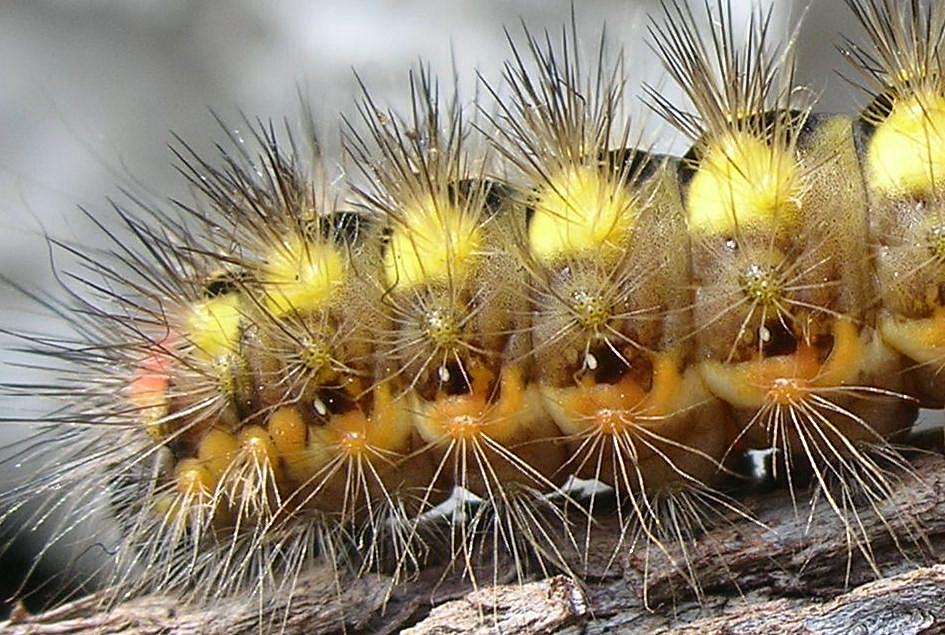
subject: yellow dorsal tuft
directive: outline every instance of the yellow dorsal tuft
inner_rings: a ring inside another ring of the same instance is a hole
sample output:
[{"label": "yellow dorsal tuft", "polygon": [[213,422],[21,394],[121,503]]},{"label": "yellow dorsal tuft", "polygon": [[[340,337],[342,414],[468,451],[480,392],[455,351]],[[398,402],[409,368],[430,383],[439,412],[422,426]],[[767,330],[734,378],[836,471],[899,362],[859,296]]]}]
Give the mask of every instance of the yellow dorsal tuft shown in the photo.
[{"label": "yellow dorsal tuft", "polygon": [[696,232],[710,234],[732,234],[737,227],[775,225],[782,226],[794,224],[798,216],[801,185],[801,168],[790,152],[772,145],[747,132],[734,132],[708,146],[690,185],[687,198],[688,221],[690,229]]},{"label": "yellow dorsal tuft", "polygon": [[918,197],[929,193],[943,185],[945,177],[945,96],[930,93],[896,101],[889,116],[877,127],[870,142],[868,156],[872,186],[885,193],[914,196]]},{"label": "yellow dorsal tuft", "polygon": [[445,200],[428,197],[404,208],[402,216],[394,227],[384,259],[385,275],[389,285],[402,289],[408,289],[424,284],[443,282],[451,278],[462,278],[468,271],[482,244],[482,232],[477,218]]},{"label": "yellow dorsal tuft", "polygon": [[589,252],[618,253],[636,218],[633,196],[625,186],[603,174],[595,166],[571,167],[556,176],[539,193],[529,227],[529,245],[532,253],[541,261],[550,261]]},{"label": "yellow dorsal tuft", "polygon": [[267,293],[266,306],[278,318],[294,311],[305,313],[321,310],[333,299],[335,292],[344,285],[346,274],[345,256],[334,246],[324,242],[307,241],[295,234],[269,256],[263,279]]},{"label": "yellow dorsal tuft", "polygon": [[192,307],[187,322],[187,335],[189,340],[201,354],[212,360],[236,351],[239,343],[243,315],[239,295],[234,292],[216,297],[197,303]]}]

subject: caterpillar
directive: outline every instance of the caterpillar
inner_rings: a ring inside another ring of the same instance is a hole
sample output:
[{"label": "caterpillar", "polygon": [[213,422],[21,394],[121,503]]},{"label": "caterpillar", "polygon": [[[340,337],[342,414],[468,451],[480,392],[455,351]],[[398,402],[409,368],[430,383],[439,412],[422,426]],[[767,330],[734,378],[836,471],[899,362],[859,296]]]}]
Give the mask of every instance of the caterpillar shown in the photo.
[{"label": "caterpillar", "polygon": [[196,201],[163,208],[133,196],[110,215],[88,214],[110,245],[100,252],[52,239],[51,246],[77,263],[80,273],[61,277],[68,301],[25,292],[48,311],[68,319],[73,336],[12,332],[56,384],[9,383],[4,391],[60,402],[27,439],[9,447],[12,462],[43,467],[36,478],[3,491],[4,517],[51,528],[50,545],[71,542],[79,521],[107,509],[120,534],[105,566],[106,605],[158,591],[198,606],[247,595],[259,603],[259,629],[280,627],[268,607],[293,596],[300,579],[313,569],[328,570],[335,594],[353,577],[385,573],[394,585],[409,584],[439,558],[475,587],[516,581],[557,571],[579,578],[598,533],[599,508],[612,505],[619,529],[612,556],[666,557],[697,598],[703,591],[686,558],[687,544],[711,525],[753,515],[730,490],[746,451],[769,452],[773,477],[784,482],[801,514],[820,503],[842,521],[849,552],[875,567],[862,515],[883,515],[896,480],[915,477],[898,445],[922,407],[943,406],[941,159],[943,7],[883,0],[846,0],[871,44],[844,43],[840,49],[867,83],[868,104],[854,116],[821,113],[796,78],[792,41],[774,42],[770,10],[753,13],[743,46],[730,2],[665,2],[649,23],[652,49],[692,106],[682,107],[651,86],[645,98],[652,110],[686,137],[691,149],[678,158],[653,151],[626,112],[626,62],[603,34],[589,63],[579,47],[575,16],[559,34],[508,33],[510,55],[500,79],[480,78],[484,99],[469,107],[421,64],[409,76],[407,109],[386,108],[365,85],[355,113],[342,121],[344,153],[353,168],[341,186],[330,172],[309,113],[302,133],[247,119],[254,150],[233,133],[217,165],[180,140],[174,152]]}]

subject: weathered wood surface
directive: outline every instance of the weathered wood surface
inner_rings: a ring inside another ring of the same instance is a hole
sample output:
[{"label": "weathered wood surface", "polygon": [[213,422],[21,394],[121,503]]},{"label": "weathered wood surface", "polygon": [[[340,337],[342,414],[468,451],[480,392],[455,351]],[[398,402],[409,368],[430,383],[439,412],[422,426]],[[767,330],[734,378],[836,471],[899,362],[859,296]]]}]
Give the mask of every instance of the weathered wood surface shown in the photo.
[{"label": "weathered wood surface", "polygon": [[744,501],[761,522],[739,519],[714,529],[686,549],[702,595],[697,601],[690,583],[670,561],[683,561],[678,549],[641,555],[624,555],[609,563],[618,532],[616,518],[604,518],[580,584],[563,574],[524,584],[504,584],[472,590],[461,580],[441,579],[441,571],[430,570],[410,584],[399,587],[385,604],[390,580],[374,575],[347,584],[339,595],[325,575],[314,574],[300,582],[290,606],[259,616],[256,603],[243,600],[194,609],[162,597],[145,597],[102,613],[100,596],[89,596],[41,615],[18,613],[0,629],[13,634],[113,633],[215,633],[233,635],[283,630],[287,633],[405,631],[412,634],[486,632],[566,633],[572,635],[613,630],[667,633],[891,633],[900,634],[945,632],[945,565],[936,565],[945,539],[945,457],[932,453],[914,458],[917,479],[903,475],[880,515],[861,512],[862,531],[869,539],[872,560],[884,577],[880,580],[836,516],[824,504],[808,519],[806,500],[799,500],[797,511],[784,490],[753,495]]}]

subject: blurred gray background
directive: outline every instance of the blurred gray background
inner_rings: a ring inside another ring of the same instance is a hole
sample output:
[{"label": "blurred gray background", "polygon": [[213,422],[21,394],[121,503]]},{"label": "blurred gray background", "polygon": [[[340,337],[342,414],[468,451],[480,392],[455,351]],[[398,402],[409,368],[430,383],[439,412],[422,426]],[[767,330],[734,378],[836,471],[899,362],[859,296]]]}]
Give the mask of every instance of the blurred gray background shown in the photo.
[{"label": "blurred gray background", "polygon": [[[0,273],[21,286],[59,294],[48,260],[45,235],[101,246],[106,241],[78,211],[78,206],[103,211],[119,186],[143,187],[167,198],[189,196],[167,149],[173,130],[206,156],[214,156],[211,144],[224,136],[209,114],[211,108],[236,125],[239,111],[268,118],[296,117],[298,88],[310,99],[330,155],[337,153],[338,112],[350,112],[358,93],[351,69],[357,70],[379,102],[404,103],[407,68],[419,59],[427,60],[448,84],[454,61],[467,99],[474,93],[476,71],[497,82],[507,49],[502,26],[520,35],[519,18],[534,30],[559,29],[569,16],[570,0],[380,0],[375,2],[278,0],[155,0],[15,1],[0,2]],[[584,51],[590,55],[605,22],[613,45],[626,46],[632,97],[640,95],[642,81],[657,84],[672,98],[679,97],[645,44],[646,13],[659,10],[656,0],[573,0]],[[861,97],[832,71],[844,66],[834,47],[840,31],[853,29],[842,3],[835,0],[813,0],[800,37],[800,79],[822,94],[821,109],[851,109]],[[63,331],[66,325],[46,318],[20,296],[0,284],[0,327]],[[683,149],[687,143],[652,115],[644,123],[658,149]],[[775,2],[775,33],[788,33],[808,2]],[[28,377],[28,371],[0,366],[0,382]],[[29,404],[4,402],[9,414],[20,409],[29,417]],[[752,2],[734,0],[735,12],[746,16]],[[0,443],[11,438],[11,428],[0,429]],[[19,543],[13,555],[25,555],[29,548]]]}]

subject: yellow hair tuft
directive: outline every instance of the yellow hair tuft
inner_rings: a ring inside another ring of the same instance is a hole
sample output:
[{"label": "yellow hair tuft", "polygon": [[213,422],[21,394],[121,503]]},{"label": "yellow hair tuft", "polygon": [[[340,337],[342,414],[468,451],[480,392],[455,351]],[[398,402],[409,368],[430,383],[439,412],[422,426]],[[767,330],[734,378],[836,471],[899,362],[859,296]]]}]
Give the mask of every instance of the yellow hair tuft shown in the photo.
[{"label": "yellow hair tuft", "polygon": [[305,313],[320,310],[333,299],[336,292],[344,283],[346,274],[344,255],[331,245],[321,242],[307,241],[298,236],[292,236],[280,248],[270,255],[263,279],[267,292],[266,306],[278,318],[295,311]]},{"label": "yellow hair tuft", "polygon": [[462,278],[468,271],[482,244],[482,234],[480,224],[474,215],[465,212],[453,204],[431,196],[421,200],[405,209],[402,217],[395,226],[384,259],[384,268],[388,284],[404,290],[433,282],[443,282],[453,278]]},{"label": "yellow hair tuft", "polygon": [[691,230],[707,234],[733,233],[738,226],[791,225],[797,220],[801,186],[801,168],[789,151],[770,144],[747,132],[737,132],[728,135],[710,145],[705,152],[690,185],[687,198],[688,219]]},{"label": "yellow hair tuft", "polygon": [[529,243],[531,251],[537,258],[546,262],[579,254],[602,250],[604,256],[618,252],[635,221],[636,211],[632,193],[622,184],[602,174],[597,168],[586,166],[568,168],[552,179],[539,193],[529,227]]},{"label": "yellow hair tuft", "polygon": [[190,341],[204,357],[214,359],[232,352],[237,348],[240,336],[243,315],[239,294],[231,293],[199,302],[192,307],[187,323],[187,334]]},{"label": "yellow hair tuft", "polygon": [[931,94],[917,94],[896,101],[888,117],[878,125],[870,142],[867,158],[874,187],[888,194],[903,194],[915,197],[920,197],[940,187],[945,180],[945,95]]}]

